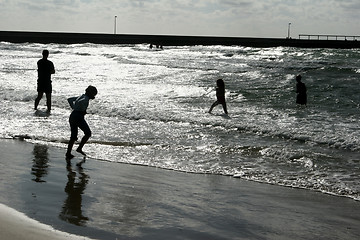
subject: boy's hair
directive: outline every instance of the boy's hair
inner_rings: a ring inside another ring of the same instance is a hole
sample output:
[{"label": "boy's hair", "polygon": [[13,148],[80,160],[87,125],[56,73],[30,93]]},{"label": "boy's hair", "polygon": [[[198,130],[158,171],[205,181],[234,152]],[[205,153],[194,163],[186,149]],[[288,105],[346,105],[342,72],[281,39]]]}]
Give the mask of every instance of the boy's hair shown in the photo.
[{"label": "boy's hair", "polygon": [[98,91],[97,91],[96,87],[89,85],[85,91],[87,94],[90,94],[94,96],[97,95]]}]

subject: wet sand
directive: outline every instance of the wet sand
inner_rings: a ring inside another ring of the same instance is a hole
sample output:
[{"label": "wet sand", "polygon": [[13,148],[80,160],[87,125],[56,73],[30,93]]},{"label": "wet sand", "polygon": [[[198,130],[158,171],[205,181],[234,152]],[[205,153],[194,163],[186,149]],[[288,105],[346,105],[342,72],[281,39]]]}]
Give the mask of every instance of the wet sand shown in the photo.
[{"label": "wet sand", "polygon": [[[225,176],[184,173],[148,167],[106,162],[89,158],[80,167],[75,164],[83,160],[79,155],[68,167],[64,158],[65,149],[15,140],[0,140],[0,203],[7,205],[0,205],[0,239],[22,239],[23,235],[34,237],[26,239],[48,239],[46,234],[53,233],[59,234],[57,239],[75,239],[75,235],[98,239],[360,239],[360,202],[348,199],[300,189],[295,189],[252,182]],[[42,225],[30,219],[38,221],[49,226]],[[65,235],[64,231],[74,235]]]}]

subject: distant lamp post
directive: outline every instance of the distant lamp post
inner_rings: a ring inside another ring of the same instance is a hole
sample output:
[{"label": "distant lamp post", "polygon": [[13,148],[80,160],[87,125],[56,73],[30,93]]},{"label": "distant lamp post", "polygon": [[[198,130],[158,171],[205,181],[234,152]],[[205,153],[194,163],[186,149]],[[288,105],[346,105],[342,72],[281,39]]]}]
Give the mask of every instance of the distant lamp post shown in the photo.
[{"label": "distant lamp post", "polygon": [[289,23],[288,26],[288,37],[286,38],[290,39],[290,29],[291,23]]},{"label": "distant lamp post", "polygon": [[114,34],[116,34],[116,26],[117,20],[117,16],[115,16],[114,21]]}]

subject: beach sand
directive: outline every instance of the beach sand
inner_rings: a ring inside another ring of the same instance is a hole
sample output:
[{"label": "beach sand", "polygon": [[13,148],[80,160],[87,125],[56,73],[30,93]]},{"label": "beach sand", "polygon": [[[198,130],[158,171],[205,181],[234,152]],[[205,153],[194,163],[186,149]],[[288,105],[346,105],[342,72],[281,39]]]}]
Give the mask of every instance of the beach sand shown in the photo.
[{"label": "beach sand", "polygon": [[71,166],[67,166],[64,156],[65,149],[17,140],[0,140],[0,203],[5,204],[0,206],[0,239],[82,239],[86,237],[94,239],[293,239],[360,239],[360,202],[349,199],[306,190],[283,187],[242,180],[227,176],[185,173],[155,168],[107,162],[89,158],[79,167],[75,165],[83,159],[79,156],[72,161]]},{"label": "beach sand", "polygon": [[34,240],[50,239],[54,240],[71,239],[89,239],[89,238],[73,235],[63,232],[56,230],[50,226],[40,223],[34,220],[29,218],[25,215],[17,211],[2,204],[0,204],[0,239],[4,239],[15,240],[19,239]]}]

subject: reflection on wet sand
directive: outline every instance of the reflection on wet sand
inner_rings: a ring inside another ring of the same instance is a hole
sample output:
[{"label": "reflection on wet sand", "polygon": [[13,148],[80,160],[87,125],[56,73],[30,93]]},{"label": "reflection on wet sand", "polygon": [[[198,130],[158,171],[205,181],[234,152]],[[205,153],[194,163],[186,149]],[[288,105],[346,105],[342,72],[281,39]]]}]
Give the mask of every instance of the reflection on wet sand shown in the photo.
[{"label": "reflection on wet sand", "polygon": [[73,224],[80,226],[84,226],[89,219],[89,218],[83,215],[82,208],[82,195],[83,195],[87,185],[89,177],[87,174],[85,174],[81,165],[85,160],[85,159],[79,164],[77,164],[77,171],[73,171],[71,164],[67,164],[67,173],[68,181],[64,189],[67,195],[67,196],[63,204],[62,209],[59,215],[60,219]]},{"label": "reflection on wet sand", "polygon": [[47,182],[43,179],[48,173],[48,164],[49,160],[48,155],[48,147],[45,145],[35,144],[33,149],[33,153],[34,157],[33,160],[33,165],[31,169],[31,173],[35,178],[32,179],[33,181],[38,182]]}]

